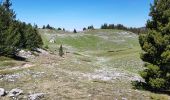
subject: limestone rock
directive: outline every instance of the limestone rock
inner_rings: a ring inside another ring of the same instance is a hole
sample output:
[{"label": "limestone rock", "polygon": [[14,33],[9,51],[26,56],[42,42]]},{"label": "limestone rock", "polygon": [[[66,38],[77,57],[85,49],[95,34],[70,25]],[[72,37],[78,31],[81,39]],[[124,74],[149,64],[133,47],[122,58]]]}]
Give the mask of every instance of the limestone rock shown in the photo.
[{"label": "limestone rock", "polygon": [[33,94],[29,95],[28,100],[40,100],[42,97],[43,99],[45,94],[43,93],[35,93],[37,94]]},{"label": "limestone rock", "polygon": [[11,97],[16,97],[22,94],[23,94],[23,90],[16,88],[17,89],[13,89],[10,91],[9,92],[8,96]]},{"label": "limestone rock", "polygon": [[3,96],[7,95],[6,94],[5,89],[1,88],[0,89],[0,97]]}]

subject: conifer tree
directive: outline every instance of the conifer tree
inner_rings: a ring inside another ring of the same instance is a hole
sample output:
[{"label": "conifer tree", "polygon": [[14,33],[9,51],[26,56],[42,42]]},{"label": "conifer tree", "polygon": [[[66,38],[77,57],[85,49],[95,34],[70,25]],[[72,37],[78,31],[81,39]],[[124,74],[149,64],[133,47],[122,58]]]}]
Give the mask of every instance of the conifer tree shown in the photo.
[{"label": "conifer tree", "polygon": [[43,25],[42,29],[46,29],[46,27],[47,26]]},{"label": "conifer tree", "polygon": [[91,29],[94,30],[94,26],[92,25],[87,27],[89,28],[87,29]]},{"label": "conifer tree", "polygon": [[101,26],[101,29],[108,29],[108,26],[105,22],[105,24]]},{"label": "conifer tree", "polygon": [[41,47],[43,43],[42,44],[42,40],[36,29],[36,27],[34,27],[30,24],[23,23],[17,20],[16,20],[15,16],[16,18],[15,14],[11,8],[10,10],[10,6],[13,4],[9,1],[11,0],[5,0],[0,6],[0,56],[9,56],[11,57],[16,55],[18,51],[18,50],[23,49],[28,49],[32,50],[36,48]]},{"label": "conifer tree", "polygon": [[47,29],[51,29],[51,27],[48,23],[46,27]]},{"label": "conifer tree", "polygon": [[109,24],[108,29],[114,29],[114,24]]},{"label": "conifer tree", "polygon": [[148,30],[147,34],[144,34],[140,35],[139,39],[141,47],[143,51],[143,52],[141,55],[142,60],[146,62],[145,66],[146,68],[145,70],[141,72],[141,76],[145,79],[146,84],[148,85],[150,89],[157,90],[165,90],[170,89],[170,4],[170,0],[154,0],[154,4],[152,5],[151,6],[151,10],[150,14],[151,18],[152,19],[148,20],[147,25],[146,25]]},{"label": "conifer tree", "polygon": [[77,33],[76,29],[74,29],[73,33]]},{"label": "conifer tree", "polygon": [[83,31],[87,30],[84,26]]},{"label": "conifer tree", "polygon": [[63,57],[64,53],[62,45],[60,45],[59,52],[59,56],[62,57]]},{"label": "conifer tree", "polygon": [[10,7],[12,6],[12,2],[11,4],[10,0],[4,0],[3,5],[7,11],[10,11]]},{"label": "conifer tree", "polygon": [[59,30],[63,30],[60,28],[56,29]]},{"label": "conifer tree", "polygon": [[[0,55],[8,56],[9,55],[11,56],[15,54],[17,51],[18,46],[20,38],[20,33],[19,35],[18,31],[20,29],[16,28],[17,25],[14,20],[14,13],[12,13],[12,11],[10,9],[11,4],[7,4],[9,2],[8,0],[6,1],[2,4],[4,5],[0,5]],[[6,4],[5,2],[6,2],[7,2]]]}]

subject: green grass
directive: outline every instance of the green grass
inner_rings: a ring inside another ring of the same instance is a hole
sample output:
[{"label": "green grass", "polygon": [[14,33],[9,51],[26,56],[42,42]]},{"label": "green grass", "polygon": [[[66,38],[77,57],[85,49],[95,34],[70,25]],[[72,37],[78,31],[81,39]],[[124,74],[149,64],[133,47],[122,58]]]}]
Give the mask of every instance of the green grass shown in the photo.
[{"label": "green grass", "polygon": [[[93,30],[85,31],[83,35],[81,34],[83,33],[76,33],[78,34],[70,33],[66,32],[65,34],[61,34],[61,32],[59,31],[46,31],[40,30],[40,33],[42,37],[44,42],[44,46],[49,46],[49,49],[54,49],[54,44],[50,43],[49,42],[50,38],[50,34],[55,35],[56,35],[56,44],[59,45],[61,44],[71,46],[81,51],[90,50],[111,50],[127,48],[132,48],[138,46],[139,46],[138,40],[136,35],[134,38],[127,37],[130,35],[130,37],[132,33],[129,33],[129,35],[125,35],[125,36],[121,34],[117,34],[120,32],[124,32],[125,31],[117,30]],[[50,33],[47,33],[48,32]]]},{"label": "green grass", "polygon": [[75,48],[82,50],[90,49],[94,49],[98,47],[97,46],[98,42],[102,41],[102,39],[98,37],[91,35],[84,35],[86,36],[72,37],[58,38],[56,42],[58,44],[64,44],[69,45]]},{"label": "green grass", "polygon": [[169,98],[167,96],[163,95],[161,95],[151,94],[150,99],[153,100],[169,100]]},{"label": "green grass", "polygon": [[15,70],[0,70],[0,75],[7,75],[11,74],[20,73],[24,71],[26,69],[19,69]]},{"label": "green grass", "polygon": [[4,66],[15,66],[15,63],[11,61],[0,61],[0,67],[2,66],[6,67]]},{"label": "green grass", "polygon": [[12,59],[7,57],[1,56],[0,57],[0,61],[7,61]]},{"label": "green grass", "polygon": [[[75,37],[71,37],[57,38],[56,44],[57,42],[58,46],[60,44],[72,46],[74,48],[78,49],[82,51],[89,50],[114,50],[126,48],[132,48],[138,46],[136,42],[137,41],[132,40],[128,40],[131,42],[133,43],[129,43],[127,39],[127,41],[123,42],[119,42],[109,41],[105,39],[103,39],[100,37],[92,35],[85,35],[83,36]],[[112,40],[114,39],[109,39]]]},{"label": "green grass", "polygon": [[[63,58],[61,58],[55,55],[43,55],[38,58],[34,61],[29,62],[37,65],[29,68],[23,69],[19,69],[13,70],[7,69],[2,66],[13,66],[14,63],[9,59],[0,57],[0,74],[6,75],[7,74],[23,73],[28,71],[28,74],[24,74],[24,76],[12,84],[7,81],[0,80],[0,86],[9,89],[18,87],[24,90],[25,93],[36,92],[41,92],[45,93],[48,92],[47,100],[60,98],[67,99],[91,99],[97,100],[104,99],[108,100],[113,99],[122,99],[122,97],[126,97],[129,100],[135,100],[139,99],[143,100],[147,99],[160,100],[167,100],[168,96],[166,95],[156,94],[148,92],[149,91],[134,90],[130,81],[123,78],[105,81],[97,78],[90,78],[94,75],[105,76],[109,76],[116,71],[125,73],[127,78],[130,76],[136,76],[139,71],[143,70],[142,63],[139,53],[141,52],[138,40],[138,36],[131,33],[123,35],[121,30],[89,30],[82,33],[78,33],[76,34],[67,32],[52,30],[40,30],[40,33],[43,39],[44,47],[48,46],[48,50],[55,51],[51,53],[58,53],[59,44],[63,44],[64,50],[70,52],[66,54]],[[56,34],[56,43],[49,43],[50,38]],[[43,72],[42,76],[38,77],[35,77],[39,72]],[[93,96],[89,98],[88,94]],[[23,64],[18,65],[22,66]],[[19,62],[15,62],[18,64]]]},{"label": "green grass", "polygon": [[[64,48],[65,46],[68,52],[71,49],[66,47],[69,46],[76,50],[72,52],[75,56],[79,56],[76,58],[79,59],[80,62],[89,63],[95,63],[96,61],[96,57],[102,57],[103,59],[107,59],[109,58],[110,60],[103,63],[105,66],[109,66],[109,67],[122,69],[127,71],[137,73],[142,69],[141,66],[141,62],[139,54],[140,52],[140,48],[138,40],[138,36],[132,33],[128,32],[125,34],[121,33],[125,31],[119,30],[110,30],[101,29],[97,30],[89,30],[84,32],[84,35],[83,33],[79,33],[75,34],[73,33],[61,34],[61,32],[57,31],[49,33],[47,34],[56,34],[57,36],[56,40],[56,44],[54,44],[48,43],[49,39],[48,41],[49,37],[44,35],[43,34],[43,39],[46,43],[47,41],[46,45],[48,44],[50,50],[55,51],[55,53],[58,49],[58,45],[63,44]],[[76,66],[75,69],[81,68],[79,64],[77,68]],[[88,56],[83,56],[86,55]]]},{"label": "green grass", "polygon": [[117,48],[117,49],[111,51],[107,50],[107,51],[96,52],[92,52],[93,55],[100,57],[111,57],[118,58],[122,58],[128,55],[138,54],[140,50],[141,49],[135,48],[125,48],[121,49]]},{"label": "green grass", "polygon": [[89,60],[89,58],[87,62],[87,59],[80,59],[83,61],[80,61],[84,63],[77,63],[76,61],[68,62],[70,61],[65,61],[60,64],[61,67],[62,65],[62,69],[67,70],[73,72],[78,72],[83,73],[81,72],[86,73],[86,72],[89,73],[95,71],[93,70],[97,68],[96,67],[91,65],[92,64],[87,63],[92,61]]},{"label": "green grass", "polygon": [[11,67],[16,65],[16,64],[11,58],[3,57],[1,55],[0,60],[0,70]]},{"label": "green grass", "polygon": [[77,52],[73,52],[74,55],[82,56],[83,55]]}]

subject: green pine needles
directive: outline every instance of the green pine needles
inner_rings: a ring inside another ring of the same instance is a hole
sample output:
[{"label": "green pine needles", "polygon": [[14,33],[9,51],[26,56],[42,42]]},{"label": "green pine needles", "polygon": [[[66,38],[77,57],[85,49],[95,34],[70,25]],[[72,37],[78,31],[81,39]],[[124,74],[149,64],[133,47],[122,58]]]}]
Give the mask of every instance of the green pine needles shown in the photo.
[{"label": "green pine needles", "polygon": [[60,44],[59,52],[59,56],[62,57],[63,57],[64,53],[62,44],[61,46]]},{"label": "green pine needles", "polygon": [[16,20],[16,16],[12,9],[10,9],[10,8],[12,4],[10,1],[11,0],[3,0],[5,1],[1,4],[0,5],[0,56],[6,56],[11,57],[16,55],[19,49],[27,49],[32,50],[41,47],[43,43],[41,38],[37,31],[36,27],[32,26],[31,24],[27,24],[23,22]]},{"label": "green pine needles", "polygon": [[154,0],[154,4],[151,7],[151,13],[150,11],[151,20],[148,20],[147,24],[147,28],[148,30],[147,34],[141,34],[139,38],[140,44],[143,51],[143,52],[141,55],[141,59],[146,62],[145,66],[146,68],[145,70],[141,72],[141,76],[144,78],[146,83],[149,88],[153,90],[157,90],[162,91],[170,89],[170,0]]}]

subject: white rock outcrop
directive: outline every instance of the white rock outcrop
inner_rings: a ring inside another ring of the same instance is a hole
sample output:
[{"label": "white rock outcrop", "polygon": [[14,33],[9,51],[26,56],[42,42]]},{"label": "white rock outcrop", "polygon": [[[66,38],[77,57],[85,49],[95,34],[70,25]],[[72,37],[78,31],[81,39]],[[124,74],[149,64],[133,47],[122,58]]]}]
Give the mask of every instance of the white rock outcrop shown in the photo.
[{"label": "white rock outcrop", "polygon": [[35,93],[37,94],[32,94],[28,96],[28,100],[39,100],[44,97],[45,94],[43,93]]},{"label": "white rock outcrop", "polygon": [[1,88],[0,89],[0,97],[3,96],[7,95],[6,94],[5,89]]},{"label": "white rock outcrop", "polygon": [[11,89],[13,90],[9,91],[8,96],[11,97],[16,97],[22,94],[23,94],[23,90],[17,88],[15,89]]}]

